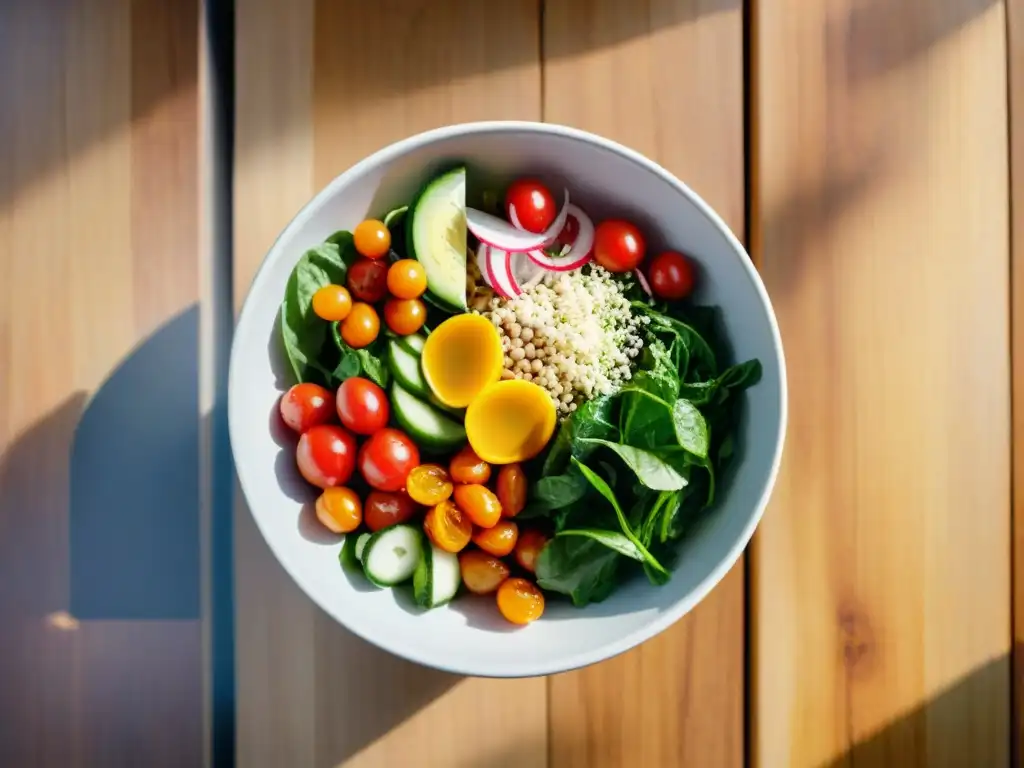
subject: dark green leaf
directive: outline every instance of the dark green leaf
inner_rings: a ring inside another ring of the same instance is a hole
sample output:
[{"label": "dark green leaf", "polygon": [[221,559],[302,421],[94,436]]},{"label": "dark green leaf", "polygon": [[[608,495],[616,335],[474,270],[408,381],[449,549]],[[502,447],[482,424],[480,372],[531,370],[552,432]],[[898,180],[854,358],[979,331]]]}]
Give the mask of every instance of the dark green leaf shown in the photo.
[{"label": "dark green leaf", "polygon": [[588,487],[587,483],[580,473],[571,470],[563,475],[554,475],[541,478],[535,485],[533,491],[533,498],[545,502],[553,509],[574,503],[584,495]]},{"label": "dark green leaf", "polygon": [[368,378],[382,388],[386,388],[390,379],[390,371],[384,360],[386,352],[386,336],[382,335],[367,348],[354,349],[341,338],[338,322],[333,322],[331,326],[332,339],[341,357],[333,372],[333,377],[339,384],[348,378],[362,376]]},{"label": "dark green leaf", "polygon": [[645,561],[644,555],[631,540],[620,532],[592,528],[585,529],[572,529],[560,531],[556,536],[577,536],[586,537],[594,540],[606,547],[628,558],[641,562]]},{"label": "dark green leaf", "polygon": [[707,459],[709,444],[709,435],[707,423],[698,408],[687,400],[680,398],[674,404],[672,408],[672,418],[677,441],[683,449],[703,459]]},{"label": "dark green leaf", "polygon": [[604,446],[615,453],[634,472],[641,483],[652,490],[679,490],[687,484],[687,479],[670,464],[653,452],[635,447],[598,439],[588,439],[583,442]]},{"label": "dark green leaf", "polygon": [[650,448],[675,441],[672,424],[671,405],[648,390],[631,385],[620,390],[623,401],[622,410],[623,418],[622,440],[625,444],[642,448]]},{"label": "dark green leaf", "polygon": [[621,555],[590,538],[569,536],[559,537],[551,540],[541,551],[536,562],[537,583],[542,589],[568,595],[577,607],[604,600],[614,590],[619,563],[624,562]]},{"label": "dark green leaf", "polygon": [[615,439],[619,434],[612,420],[615,400],[610,396],[602,396],[584,403],[566,419],[562,422],[545,459],[542,471],[543,476],[562,474],[565,471],[571,457],[586,459],[594,448],[583,441],[587,438]]}]

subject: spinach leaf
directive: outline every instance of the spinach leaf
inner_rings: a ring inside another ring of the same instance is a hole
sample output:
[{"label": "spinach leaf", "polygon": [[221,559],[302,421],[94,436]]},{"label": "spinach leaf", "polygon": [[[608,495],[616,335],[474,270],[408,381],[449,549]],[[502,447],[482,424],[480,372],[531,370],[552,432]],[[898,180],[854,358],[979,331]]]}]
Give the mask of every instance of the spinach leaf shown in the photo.
[{"label": "spinach leaf", "polygon": [[714,401],[723,402],[730,392],[739,391],[755,385],[760,380],[763,370],[759,360],[754,359],[727,368],[719,377],[702,382],[681,383],[678,395],[700,406],[709,404]]},{"label": "spinach leaf", "polygon": [[702,459],[707,460],[710,439],[708,426],[703,416],[696,406],[687,400],[679,398],[672,407],[672,418],[675,434],[679,445],[687,451]]},{"label": "spinach leaf", "polygon": [[637,548],[643,557],[645,564],[658,571],[667,573],[664,568],[647,550],[631,530],[623,512],[610,487],[588,467],[573,457],[573,461],[590,484],[607,500],[614,510],[622,532]]},{"label": "spinach leaf", "polygon": [[567,536],[580,536],[589,538],[600,543],[604,546],[628,558],[641,562],[645,561],[644,556],[634,543],[622,533],[594,528],[587,528],[583,529],[572,529],[560,531],[556,537]]},{"label": "spinach leaf", "polygon": [[621,412],[622,428],[622,441],[629,445],[644,448],[653,448],[657,445],[674,442],[671,409],[669,403],[647,390],[632,385],[620,390],[623,401]]},{"label": "spinach leaf", "polygon": [[614,396],[602,396],[584,403],[566,419],[562,423],[549,449],[542,468],[542,476],[560,474],[565,471],[571,457],[586,459],[594,448],[583,441],[588,438],[614,439],[618,437],[619,430],[612,421],[615,402]]},{"label": "spinach leaf", "polygon": [[575,606],[581,607],[593,602],[599,602],[607,598],[615,588],[618,569],[623,557],[589,537],[557,536],[542,549],[536,561],[537,584],[543,589],[568,595]]},{"label": "spinach leaf", "polygon": [[632,306],[650,318],[649,330],[656,332],[660,331],[672,334],[675,338],[674,344],[681,344],[686,353],[686,368],[680,370],[680,377],[687,381],[697,381],[715,377],[719,371],[715,354],[710,345],[696,329],[682,320],[667,313],[675,307],[668,308],[663,312],[643,302],[633,302]]},{"label": "spinach leaf", "polygon": [[613,451],[636,475],[638,480],[645,486],[653,490],[679,490],[687,484],[687,479],[670,464],[653,452],[631,446],[599,439],[585,439],[584,442],[603,446]]},{"label": "spinach leaf", "polygon": [[325,342],[328,324],[316,316],[312,309],[312,297],[317,290],[327,284],[344,284],[348,268],[342,257],[342,242],[326,242],[310,249],[300,258],[289,277],[281,307],[281,333],[285,352],[297,382],[314,382],[326,386],[330,384],[332,371],[325,368],[318,358]]},{"label": "spinach leaf", "polygon": [[582,498],[589,487],[586,481],[579,472],[573,471],[571,467],[565,474],[543,477],[534,485],[533,496],[536,500],[545,502],[552,509],[567,506]]},{"label": "spinach leaf", "polygon": [[382,334],[368,347],[357,349],[353,348],[342,339],[339,330],[339,323],[335,322],[330,325],[334,342],[340,354],[340,359],[332,374],[333,378],[339,383],[348,378],[359,376],[365,376],[382,388],[386,388],[390,379],[390,371],[384,360],[386,352],[386,337]]}]

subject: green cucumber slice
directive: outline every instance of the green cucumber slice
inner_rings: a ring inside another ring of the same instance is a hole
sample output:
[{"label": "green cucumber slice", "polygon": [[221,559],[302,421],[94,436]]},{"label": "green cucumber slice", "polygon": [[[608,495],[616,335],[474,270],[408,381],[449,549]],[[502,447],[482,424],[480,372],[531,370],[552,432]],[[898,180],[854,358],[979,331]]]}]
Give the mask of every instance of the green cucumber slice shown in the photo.
[{"label": "green cucumber slice", "polygon": [[466,309],[466,171],[463,166],[437,176],[425,185],[411,206],[407,215],[406,229],[408,253],[423,265],[426,274],[429,293],[444,305],[457,311]]},{"label": "green cucumber slice", "polygon": [[396,337],[396,341],[410,353],[416,356],[417,358],[421,356],[423,350],[426,342],[426,336],[422,334],[418,333],[412,335]]},{"label": "green cucumber slice", "polygon": [[396,381],[391,388],[391,399],[394,416],[400,425],[422,448],[438,452],[453,450],[462,446],[466,441],[466,432],[462,425],[437,408],[412,394]]},{"label": "green cucumber slice", "polygon": [[409,392],[422,398],[429,397],[430,389],[420,369],[420,358],[418,354],[411,353],[405,346],[395,339],[388,343],[388,363],[395,380]]},{"label": "green cucumber slice", "polygon": [[416,528],[409,525],[399,524],[381,530],[371,535],[364,545],[362,561],[364,573],[373,584],[380,587],[390,587],[401,583],[412,577],[420,560],[423,556],[423,534]]},{"label": "green cucumber slice", "polygon": [[430,544],[424,547],[423,554],[413,576],[414,597],[418,605],[428,608],[434,608],[446,604],[454,598],[461,583],[460,565],[456,555]]}]

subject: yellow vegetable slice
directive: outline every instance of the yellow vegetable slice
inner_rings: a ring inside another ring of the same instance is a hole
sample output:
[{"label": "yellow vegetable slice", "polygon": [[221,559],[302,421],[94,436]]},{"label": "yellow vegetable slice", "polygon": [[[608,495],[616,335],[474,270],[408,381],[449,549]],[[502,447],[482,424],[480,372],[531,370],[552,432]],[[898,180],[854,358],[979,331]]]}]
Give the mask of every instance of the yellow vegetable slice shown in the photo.
[{"label": "yellow vegetable slice", "polygon": [[486,386],[500,379],[504,358],[499,332],[489,320],[479,315],[463,314],[453,316],[442,323],[428,336],[421,354],[421,366],[424,378],[436,397],[447,407],[465,408]]},{"label": "yellow vegetable slice", "polygon": [[553,435],[556,423],[556,411],[548,393],[535,383],[520,380],[504,380],[489,385],[470,403],[466,413],[465,426],[470,445],[480,458],[492,464],[506,464],[528,460],[541,452]]}]

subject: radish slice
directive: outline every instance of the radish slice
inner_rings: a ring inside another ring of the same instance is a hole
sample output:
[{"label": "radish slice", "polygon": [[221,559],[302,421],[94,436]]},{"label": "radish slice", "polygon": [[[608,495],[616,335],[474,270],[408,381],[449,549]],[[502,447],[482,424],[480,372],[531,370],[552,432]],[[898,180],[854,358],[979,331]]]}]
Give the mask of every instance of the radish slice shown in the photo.
[{"label": "radish slice", "polygon": [[649,298],[655,298],[647,280],[640,269],[636,268],[634,271],[635,276],[642,290],[646,293]]},{"label": "radish slice", "polygon": [[478,258],[483,262],[481,271],[487,281],[499,296],[505,299],[509,299],[520,294],[521,290],[518,283],[512,274],[511,263],[511,254],[501,249],[491,247],[482,242],[478,251]]},{"label": "radish slice", "polygon": [[513,275],[523,291],[528,290],[536,286],[541,281],[548,270],[535,263],[524,254],[513,254],[512,269]]},{"label": "radish slice", "polygon": [[577,206],[570,204],[566,206],[569,216],[576,220],[578,224],[578,232],[574,242],[563,247],[560,256],[554,257],[539,249],[535,249],[528,252],[529,258],[540,266],[552,271],[568,271],[582,267],[590,260],[595,236],[595,227],[590,217]]},{"label": "radish slice", "polygon": [[562,209],[549,228],[542,233],[533,233],[517,227],[501,218],[473,208],[466,208],[466,222],[468,230],[479,240],[488,245],[510,253],[526,252],[536,249],[542,249],[553,244],[564,227],[568,214],[569,194],[566,189]]}]

